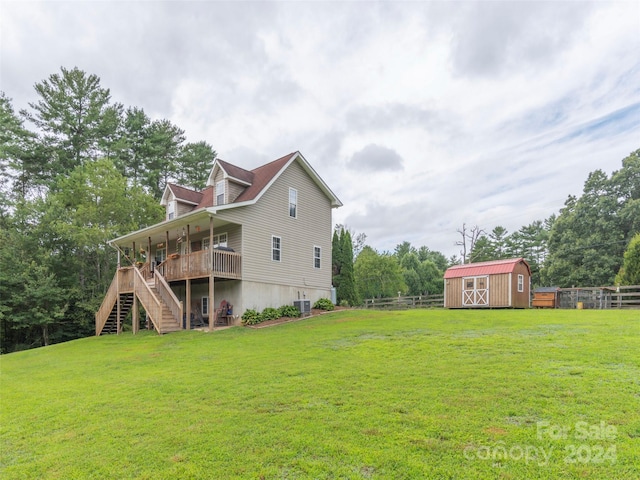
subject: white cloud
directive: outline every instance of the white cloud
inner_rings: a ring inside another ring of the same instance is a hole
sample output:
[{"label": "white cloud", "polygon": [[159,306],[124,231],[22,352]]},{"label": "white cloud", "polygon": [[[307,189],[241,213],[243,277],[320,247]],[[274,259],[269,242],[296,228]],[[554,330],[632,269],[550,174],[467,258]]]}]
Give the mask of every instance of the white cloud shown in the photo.
[{"label": "white cloud", "polygon": [[116,101],[143,108],[152,118],[168,118],[185,130],[189,141],[207,140],[225,160],[249,168],[299,149],[344,203],[333,219],[366,234],[372,246],[385,251],[406,240],[452,255],[461,223],[478,224],[488,230],[499,224],[512,231],[558,211],[568,194],[579,194],[589,172],[599,168],[609,172],[620,167],[620,159],[640,146],[640,36],[640,5],[632,2],[330,2],[51,2],[3,2],[1,21],[0,89],[13,99],[16,111],[37,99],[32,86],[63,67],[77,67],[99,76]]}]

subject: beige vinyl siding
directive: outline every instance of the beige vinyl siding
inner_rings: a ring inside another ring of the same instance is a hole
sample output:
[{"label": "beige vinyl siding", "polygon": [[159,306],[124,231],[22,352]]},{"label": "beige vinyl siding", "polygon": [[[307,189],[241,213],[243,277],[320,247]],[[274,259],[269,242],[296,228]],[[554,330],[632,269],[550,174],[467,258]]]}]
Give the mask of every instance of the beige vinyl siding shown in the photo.
[{"label": "beige vinyl siding", "polygon": [[194,206],[195,205],[179,202],[178,200],[177,205],[177,216],[180,216],[185,214],[193,210]]},{"label": "beige vinyl siding", "polygon": [[[221,226],[214,229],[214,235],[218,235],[222,233],[227,233],[227,246],[233,249],[235,252],[242,253],[242,226],[235,224],[226,224],[228,225]],[[193,243],[200,243],[203,238],[209,238],[209,231],[207,231],[194,234],[192,233],[189,240]]]},{"label": "beige vinyl siding", "polygon": [[245,187],[229,180],[227,183],[227,201],[230,203],[234,202],[240,194],[244,191]]},{"label": "beige vinyl siding", "polygon": [[[292,286],[301,288],[308,287],[331,288],[331,244],[332,224],[330,200],[295,160],[281,174],[275,182],[255,204],[221,211],[216,214],[216,218],[242,224],[242,280]],[[298,205],[297,218],[290,218],[289,213],[289,186],[298,190]],[[274,262],[271,257],[272,236],[281,237],[281,262]],[[321,269],[313,268],[313,245],[321,247],[323,258]]]}]

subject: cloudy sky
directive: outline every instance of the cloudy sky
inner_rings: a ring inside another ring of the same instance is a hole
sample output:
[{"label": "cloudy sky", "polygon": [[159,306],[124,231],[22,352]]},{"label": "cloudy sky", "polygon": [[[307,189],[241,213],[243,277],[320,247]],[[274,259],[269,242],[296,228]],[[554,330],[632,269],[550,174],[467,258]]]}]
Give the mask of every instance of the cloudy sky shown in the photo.
[{"label": "cloudy sky", "polygon": [[113,101],[142,108],[154,119],[167,118],[185,130],[189,141],[207,140],[226,161],[248,169],[299,149],[344,203],[333,219],[367,235],[369,244],[382,252],[405,240],[451,255],[459,253],[457,229],[464,223],[488,230],[500,224],[510,231],[558,212],[569,194],[579,194],[589,172],[599,168],[609,173],[621,167],[621,159],[640,146],[640,3],[634,2],[363,2],[75,1],[0,1],[0,87],[12,100],[16,111],[36,100],[33,85],[64,68],[76,67],[100,77],[102,86],[110,89]]}]

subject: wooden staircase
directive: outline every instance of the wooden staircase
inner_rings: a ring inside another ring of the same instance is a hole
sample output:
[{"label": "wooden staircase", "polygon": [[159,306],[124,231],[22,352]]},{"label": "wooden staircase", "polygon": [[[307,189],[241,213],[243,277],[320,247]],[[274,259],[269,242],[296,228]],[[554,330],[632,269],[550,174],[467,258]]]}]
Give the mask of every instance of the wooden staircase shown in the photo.
[{"label": "wooden staircase", "polygon": [[181,322],[177,319],[175,319],[171,310],[163,300],[160,293],[153,283],[154,282],[148,283],[148,284],[152,293],[160,300],[162,309],[161,310],[161,314],[159,322],[159,331],[162,333],[167,333],[177,331],[182,329]]},{"label": "wooden staircase", "polygon": [[[96,336],[105,333],[118,333],[118,323],[122,325],[124,319],[135,304],[136,298],[145,310],[149,319],[159,334],[182,330],[183,304],[177,299],[167,283],[158,271],[150,281],[145,280],[139,270],[133,266],[118,269],[104,299],[102,304],[95,316],[96,324]],[[133,328],[135,334],[140,326],[135,324],[137,319],[137,312],[133,312],[134,323]],[[119,298],[120,322],[118,322],[118,300]]]},{"label": "wooden staircase", "polygon": [[[102,329],[101,334],[118,334],[117,309],[117,302],[114,302],[112,309]],[[120,294],[121,309],[120,313],[122,319],[126,318],[133,304],[134,296],[135,295],[127,293],[125,294]],[[120,325],[122,325],[121,321]]]}]

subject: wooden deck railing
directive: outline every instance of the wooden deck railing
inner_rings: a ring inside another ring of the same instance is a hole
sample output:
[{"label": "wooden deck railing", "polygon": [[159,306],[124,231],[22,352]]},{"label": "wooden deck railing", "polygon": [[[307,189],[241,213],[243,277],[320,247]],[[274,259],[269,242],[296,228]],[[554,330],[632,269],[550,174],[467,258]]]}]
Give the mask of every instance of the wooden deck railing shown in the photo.
[{"label": "wooden deck railing", "polygon": [[152,277],[152,275],[149,263],[145,263],[138,269],[145,280],[150,280]]},{"label": "wooden deck railing", "polygon": [[95,314],[96,326],[96,335],[99,335],[105,325],[108,318],[117,299],[118,291],[118,283],[119,279],[118,272],[116,272],[99,309]]},{"label": "wooden deck railing", "polygon": [[214,249],[213,252],[213,272],[215,276],[233,279],[241,279],[241,257],[240,253],[223,251]]},{"label": "wooden deck railing", "polygon": [[154,276],[155,287],[164,303],[168,306],[175,320],[180,323],[183,318],[183,302],[179,300],[173,292],[164,278],[159,272],[156,272]]},{"label": "wooden deck railing", "polygon": [[154,294],[139,270],[135,267],[134,272],[134,277],[135,291],[137,296],[155,327],[157,331],[161,333],[160,324],[162,316],[162,305],[159,299]]},{"label": "wooden deck railing", "polygon": [[213,273],[216,277],[232,279],[241,279],[241,254],[234,252],[213,249],[213,262],[211,262],[209,250],[203,250],[188,254],[171,257],[157,267],[167,281],[181,280],[188,278],[194,278],[205,277]]}]

